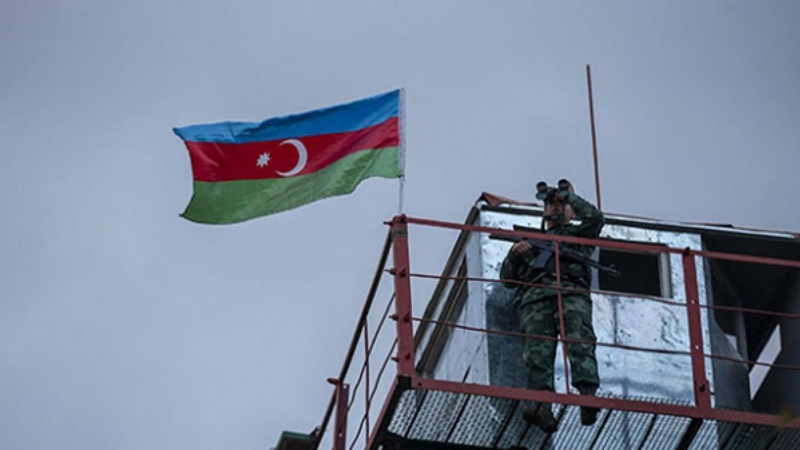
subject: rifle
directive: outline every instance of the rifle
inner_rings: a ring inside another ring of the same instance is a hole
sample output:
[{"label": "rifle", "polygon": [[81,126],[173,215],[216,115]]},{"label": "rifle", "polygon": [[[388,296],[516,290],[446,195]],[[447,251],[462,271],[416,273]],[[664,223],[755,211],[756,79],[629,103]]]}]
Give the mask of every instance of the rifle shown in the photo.
[{"label": "rifle", "polygon": [[[516,243],[522,241],[528,242],[531,247],[540,250],[531,264],[532,268],[541,270],[545,270],[548,263],[555,254],[555,242],[496,233],[489,234],[490,239],[507,241]],[[607,266],[603,265],[591,258],[575,250],[561,246],[559,249],[560,258],[566,261],[579,263],[615,277],[621,276],[621,272],[616,269],[613,265]],[[526,227],[514,226],[514,230],[535,231]]]}]

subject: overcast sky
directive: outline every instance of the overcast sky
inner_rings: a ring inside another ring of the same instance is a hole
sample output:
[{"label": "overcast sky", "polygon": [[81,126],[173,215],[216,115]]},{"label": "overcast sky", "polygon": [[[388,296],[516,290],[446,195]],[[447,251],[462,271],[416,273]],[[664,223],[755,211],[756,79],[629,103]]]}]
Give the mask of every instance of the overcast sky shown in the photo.
[{"label": "overcast sky", "polygon": [[[404,211],[413,216],[461,222],[482,191],[530,201],[536,181],[570,178],[587,199],[595,200],[585,70],[592,65],[604,211],[680,221],[727,223],[748,227],[798,231],[800,182],[800,3],[790,0],[542,2],[536,1],[218,1],[0,1],[0,361],[0,449],[265,449],[275,444],[282,430],[310,431],[320,421],[332,390],[324,379],[337,374],[382,247],[388,220],[398,211],[396,180],[368,179],[352,195],[324,200],[295,210],[231,226],[198,225],[179,218],[192,193],[189,155],[171,127],[227,120],[253,121],[338,104],[405,86],[407,99],[407,176]],[[412,248],[412,268],[439,271],[455,236],[446,234]]]}]

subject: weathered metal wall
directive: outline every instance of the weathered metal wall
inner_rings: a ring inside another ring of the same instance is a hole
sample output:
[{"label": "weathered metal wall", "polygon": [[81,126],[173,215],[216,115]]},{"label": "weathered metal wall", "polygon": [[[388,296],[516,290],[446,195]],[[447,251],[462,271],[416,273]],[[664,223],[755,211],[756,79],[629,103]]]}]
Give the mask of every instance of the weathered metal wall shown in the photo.
[{"label": "weathered metal wall", "polygon": [[[486,339],[486,334],[457,328],[452,328],[439,360],[433,373],[434,378],[443,380],[486,384],[490,384]],[[484,283],[470,280],[467,284],[468,293],[466,302],[456,322],[460,324],[476,327],[484,327],[486,322],[486,310],[481,300],[483,296],[481,292]],[[479,242],[477,235],[472,235],[467,241],[459,258],[466,256],[468,274],[478,274],[482,269]],[[457,264],[450,275],[455,276],[458,269]],[[450,282],[451,287],[456,283]]]},{"label": "weathered metal wall", "polygon": [[[599,342],[659,349],[689,351],[686,309],[682,306],[670,305],[631,296],[593,293],[592,297],[594,306],[593,321]],[[690,356],[650,353],[601,347],[596,348],[601,378],[600,393],[633,398],[660,398],[666,400],[689,403],[694,400]],[[520,360],[518,339],[505,337],[489,336],[490,383],[499,385],[524,386],[525,369]],[[696,235],[613,225],[605,225],[601,237],[634,242],[663,244],[671,247],[701,249],[700,237]],[[469,301],[486,304],[488,326],[516,332],[516,310],[511,303],[510,292],[497,283],[484,283],[483,296]],[[485,278],[498,278],[500,266],[511,244],[482,237],[480,242],[482,269],[478,276]],[[484,211],[480,216],[480,226],[510,229],[516,224],[532,227],[539,227],[539,217]],[[685,302],[682,263],[679,255],[671,255],[669,261],[670,301]],[[566,390],[563,372],[563,360],[560,348],[556,362],[556,388],[560,393]],[[701,303],[706,304],[704,268],[698,266],[698,283]],[[707,353],[711,353],[708,327],[704,331],[704,344]],[[712,381],[711,364],[707,364],[708,379]],[[708,323],[704,311],[703,324]]]},{"label": "weathered metal wall", "polygon": [[[785,414],[790,413],[796,415],[800,409],[800,377],[797,370],[773,368],[767,376],[753,403],[754,410],[777,414]],[[800,343],[800,320],[789,318],[781,318],[778,322],[781,327],[781,346],[782,350],[775,363],[782,365],[800,366],[800,352],[795,351]],[[794,314],[800,314],[800,274],[796,270],[787,277],[785,288],[782,292],[784,297],[780,303],[786,306],[784,312]]]}]

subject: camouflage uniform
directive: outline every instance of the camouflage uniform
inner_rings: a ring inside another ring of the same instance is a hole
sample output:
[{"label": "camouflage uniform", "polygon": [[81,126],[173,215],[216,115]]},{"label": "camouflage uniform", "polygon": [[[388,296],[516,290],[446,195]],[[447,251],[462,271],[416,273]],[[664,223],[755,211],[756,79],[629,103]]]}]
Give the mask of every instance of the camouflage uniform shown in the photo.
[{"label": "camouflage uniform", "polygon": [[[520,321],[524,334],[559,337],[559,324],[555,258],[551,258],[545,270],[535,269],[530,264],[540,250],[535,248],[523,256],[510,250],[503,263],[500,274],[502,280],[514,280],[539,284],[544,286],[522,286],[507,281],[503,283],[507,288],[517,288],[515,301],[520,313]],[[584,264],[567,261],[561,260],[562,300],[566,338],[587,341],[597,341],[592,324],[592,303],[587,289],[591,286],[591,272]],[[554,361],[557,341],[531,338],[523,340],[522,358],[529,368],[528,388],[554,391]],[[603,214],[593,205],[574,193],[568,193],[564,198],[565,203],[571,205],[580,224],[557,225],[545,232],[551,234],[589,238],[598,238],[604,223]],[[567,343],[566,348],[570,366],[571,384],[582,392],[593,393],[599,383],[599,379],[594,344]],[[562,247],[568,247],[590,257],[595,247],[563,242]]]}]

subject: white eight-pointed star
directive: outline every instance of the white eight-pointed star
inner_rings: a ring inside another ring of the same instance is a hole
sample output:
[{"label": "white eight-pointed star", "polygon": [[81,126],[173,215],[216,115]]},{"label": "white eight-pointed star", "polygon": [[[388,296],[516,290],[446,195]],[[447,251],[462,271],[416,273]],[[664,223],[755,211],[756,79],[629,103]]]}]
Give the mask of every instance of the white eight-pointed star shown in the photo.
[{"label": "white eight-pointed star", "polygon": [[266,153],[263,153],[259,156],[257,161],[257,165],[260,169],[264,167],[269,163],[270,157],[269,153],[265,152]]}]

